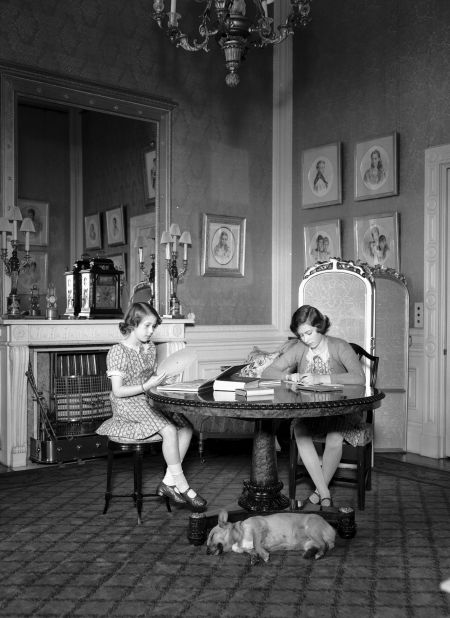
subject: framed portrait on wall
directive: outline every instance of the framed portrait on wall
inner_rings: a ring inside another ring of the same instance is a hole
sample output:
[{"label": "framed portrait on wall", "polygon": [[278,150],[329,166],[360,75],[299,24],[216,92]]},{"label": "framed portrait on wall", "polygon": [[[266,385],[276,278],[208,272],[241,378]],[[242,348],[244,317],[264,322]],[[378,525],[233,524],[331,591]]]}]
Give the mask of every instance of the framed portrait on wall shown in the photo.
[{"label": "framed portrait on wall", "polygon": [[245,248],[246,218],[223,215],[203,214],[202,229],[201,275],[205,276],[244,277]]},{"label": "framed portrait on wall", "polygon": [[400,267],[399,254],[399,221],[398,213],[393,213],[372,215],[354,218],[355,258],[367,263],[370,266],[381,266],[399,271]]},{"label": "framed portrait on wall", "polygon": [[398,134],[394,132],[386,136],[370,139],[357,143],[355,149],[355,200],[365,200],[398,194],[398,161],[397,157],[398,141]]},{"label": "framed portrait on wall", "polygon": [[304,225],[304,263],[305,269],[313,265],[318,262],[326,261],[333,257],[341,258],[341,236],[340,219],[319,222]]},{"label": "framed portrait on wall", "polygon": [[120,245],[125,243],[124,209],[122,205],[118,207],[105,212],[106,218],[107,238],[108,246]]},{"label": "framed portrait on wall", "polygon": [[30,234],[30,246],[47,246],[49,241],[49,203],[40,201],[24,199],[18,199],[18,206],[21,212],[23,218],[30,218],[34,224],[35,232]]},{"label": "framed portrait on wall", "polygon": [[17,292],[21,295],[30,295],[32,286],[36,286],[38,288],[41,295],[47,291],[48,283],[48,252],[33,251],[31,255],[31,262],[28,268],[22,268],[18,280]]},{"label": "framed portrait on wall", "polygon": [[100,213],[96,213],[92,215],[85,216],[85,243],[86,249],[102,249],[102,241],[100,219]]},{"label": "framed portrait on wall", "polygon": [[154,142],[150,146],[144,150],[144,178],[145,194],[147,205],[150,205],[155,202],[156,196],[158,173],[157,151]]},{"label": "framed portrait on wall", "polygon": [[316,207],[342,203],[341,168],[341,151],[342,149],[340,141],[322,146],[302,151],[301,166],[302,208],[312,208]]}]

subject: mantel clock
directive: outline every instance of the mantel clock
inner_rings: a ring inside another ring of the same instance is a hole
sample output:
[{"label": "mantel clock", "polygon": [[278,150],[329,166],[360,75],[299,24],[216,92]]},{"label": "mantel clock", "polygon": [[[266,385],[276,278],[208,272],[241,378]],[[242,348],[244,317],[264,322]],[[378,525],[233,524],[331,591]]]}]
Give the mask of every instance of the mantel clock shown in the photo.
[{"label": "mantel clock", "polygon": [[81,308],[78,318],[118,318],[124,316],[120,306],[120,278],[123,272],[116,269],[113,261],[107,258],[101,258],[97,257],[90,260],[89,267],[80,271],[81,281]]},{"label": "mantel clock", "polygon": [[68,318],[76,318],[80,312],[81,306],[81,270],[90,268],[91,257],[85,254],[83,254],[80,259],[75,261],[71,270],[65,271],[66,289],[66,309],[64,315]]}]

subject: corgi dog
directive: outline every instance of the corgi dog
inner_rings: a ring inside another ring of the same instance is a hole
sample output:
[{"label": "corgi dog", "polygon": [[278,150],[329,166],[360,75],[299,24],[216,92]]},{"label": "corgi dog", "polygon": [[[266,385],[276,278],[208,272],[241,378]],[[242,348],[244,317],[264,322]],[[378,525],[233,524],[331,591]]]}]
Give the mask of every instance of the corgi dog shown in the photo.
[{"label": "corgi dog", "polygon": [[332,526],[319,515],[315,514],[280,513],[264,516],[255,516],[233,523],[228,523],[228,513],[224,510],[219,512],[218,523],[209,533],[207,541],[207,554],[218,555],[225,552],[249,553],[251,557],[251,563],[254,564],[261,559],[267,562],[271,551],[282,550],[303,550],[303,558],[309,559],[313,557],[318,560],[323,557],[327,551],[334,548],[336,532]]}]

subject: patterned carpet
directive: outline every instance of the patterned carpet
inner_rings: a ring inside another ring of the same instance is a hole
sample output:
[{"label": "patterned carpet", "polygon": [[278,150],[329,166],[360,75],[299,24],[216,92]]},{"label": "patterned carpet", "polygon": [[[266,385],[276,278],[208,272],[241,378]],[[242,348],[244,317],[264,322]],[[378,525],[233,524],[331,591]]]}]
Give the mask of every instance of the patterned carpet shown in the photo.
[{"label": "patterned carpet", "polygon": [[[103,616],[217,617],[337,617],[450,617],[450,595],[439,591],[439,582],[450,577],[449,474],[377,457],[372,491],[367,494],[365,511],[356,513],[358,531],[354,540],[337,539],[336,548],[320,561],[304,561],[298,552],[274,552],[266,565],[250,567],[248,555],[227,554],[217,557],[208,556],[204,546],[194,547],[187,542],[188,511],[178,508],[168,515],[162,502],[148,499],[144,504],[142,526],[138,526],[131,500],[113,500],[107,515],[102,515],[106,470],[104,459],[0,475],[0,616],[91,617]],[[235,509],[243,480],[249,477],[250,454],[245,449],[232,447],[233,455],[210,454],[202,465],[194,452],[186,461],[186,473],[192,485],[208,498],[212,511],[223,506]],[[160,479],[161,463],[160,455],[146,456],[144,477],[148,491],[152,491]],[[131,479],[130,460],[124,457],[119,461],[115,487],[128,490]],[[338,486],[333,491],[337,503],[355,505],[356,495],[350,487]],[[280,479],[287,482],[287,459],[279,458]],[[307,495],[306,488],[299,488],[299,496]]]}]

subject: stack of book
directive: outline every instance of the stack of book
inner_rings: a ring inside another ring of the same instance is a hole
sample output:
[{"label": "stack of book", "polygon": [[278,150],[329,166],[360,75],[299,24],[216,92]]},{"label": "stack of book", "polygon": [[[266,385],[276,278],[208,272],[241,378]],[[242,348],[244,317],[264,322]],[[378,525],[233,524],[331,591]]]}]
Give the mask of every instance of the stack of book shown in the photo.
[{"label": "stack of book", "polygon": [[238,389],[242,389],[259,386],[259,379],[251,377],[245,377],[237,375],[227,377],[223,378],[223,377],[216,378],[213,384],[213,391],[235,391]]},{"label": "stack of book", "polygon": [[246,385],[242,388],[235,389],[237,400],[239,397],[243,397],[247,399],[271,399],[274,394],[274,388],[270,386],[264,386],[260,384],[254,386]]},{"label": "stack of book", "polygon": [[[189,381],[164,384],[157,387],[158,391],[167,392],[182,392],[191,393],[202,392],[212,387],[214,394],[218,393],[217,397],[213,396],[215,400],[234,400],[234,395],[255,398],[270,398],[274,393],[274,386],[280,384],[280,380],[266,380],[254,377],[240,376],[240,370],[246,365],[236,365],[228,368],[212,379],[197,379]],[[227,392],[231,395],[225,396]],[[224,392],[224,396],[219,394]]]}]

